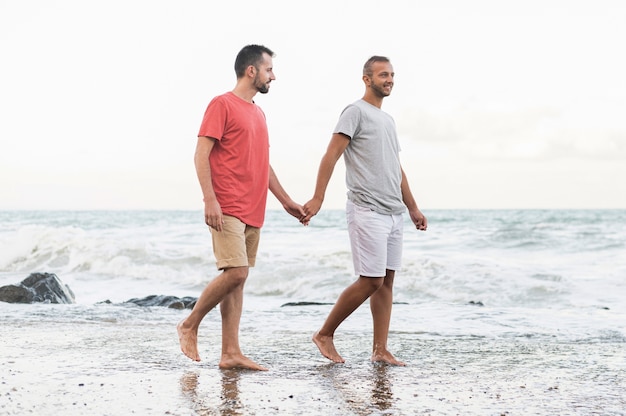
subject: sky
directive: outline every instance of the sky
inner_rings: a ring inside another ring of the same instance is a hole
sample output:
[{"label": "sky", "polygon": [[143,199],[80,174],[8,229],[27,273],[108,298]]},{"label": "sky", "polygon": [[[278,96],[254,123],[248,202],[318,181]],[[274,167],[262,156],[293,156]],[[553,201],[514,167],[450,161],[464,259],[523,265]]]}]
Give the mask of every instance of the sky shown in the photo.
[{"label": "sky", "polygon": [[[342,108],[363,96],[362,65],[372,54],[389,56],[396,72],[394,92],[384,100],[383,109],[395,118],[402,149],[400,157],[414,195],[422,211],[437,209],[549,209],[626,208],[626,24],[626,2],[619,0],[425,0],[218,1],[110,0],[103,2],[76,0],[0,0],[0,210],[61,209],[202,209],[203,203],[193,164],[197,133],[206,105],[216,95],[232,90],[236,81],[233,66],[236,53],[247,43],[263,44],[273,49],[276,78],[268,93],[254,98],[267,115],[272,165],[286,191],[302,205],[312,196],[320,161]],[[340,160],[329,185],[323,209],[343,209],[345,202],[344,167]],[[276,200],[270,195],[267,208],[280,208]]]}]

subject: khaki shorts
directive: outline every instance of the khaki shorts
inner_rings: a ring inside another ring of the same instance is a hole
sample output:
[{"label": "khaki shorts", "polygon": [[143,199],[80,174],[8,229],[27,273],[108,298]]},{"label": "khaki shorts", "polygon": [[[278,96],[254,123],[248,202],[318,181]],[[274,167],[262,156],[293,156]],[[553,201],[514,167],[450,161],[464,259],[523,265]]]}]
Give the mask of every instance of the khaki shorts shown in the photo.
[{"label": "khaki shorts", "polygon": [[224,215],[223,218],[224,222],[222,231],[219,232],[210,227],[212,238],[213,250],[216,261],[217,268],[221,270],[234,267],[254,267],[260,238],[260,228],[247,225],[235,217]]}]

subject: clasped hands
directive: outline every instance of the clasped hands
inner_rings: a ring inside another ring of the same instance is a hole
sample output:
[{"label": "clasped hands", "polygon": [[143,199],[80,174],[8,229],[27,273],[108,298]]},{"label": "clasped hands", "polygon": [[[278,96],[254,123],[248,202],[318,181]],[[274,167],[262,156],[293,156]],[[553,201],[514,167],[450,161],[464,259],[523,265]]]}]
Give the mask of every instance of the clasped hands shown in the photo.
[{"label": "clasped hands", "polygon": [[285,210],[291,215],[298,219],[301,224],[305,226],[309,225],[310,219],[318,213],[321,207],[322,202],[314,198],[309,201],[305,204],[303,206],[295,203],[290,204],[284,206]]}]

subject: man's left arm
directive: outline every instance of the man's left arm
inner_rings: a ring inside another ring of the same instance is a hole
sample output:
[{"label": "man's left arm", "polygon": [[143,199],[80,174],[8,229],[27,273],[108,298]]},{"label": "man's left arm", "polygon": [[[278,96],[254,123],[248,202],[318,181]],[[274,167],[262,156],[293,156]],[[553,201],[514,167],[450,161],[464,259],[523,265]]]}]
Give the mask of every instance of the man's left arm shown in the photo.
[{"label": "man's left arm", "polygon": [[422,213],[419,209],[410,189],[407,178],[403,169],[401,167],[401,172],[402,176],[401,185],[402,200],[407,207],[409,212],[410,217],[412,221],[418,230],[426,231],[427,227],[427,219]]},{"label": "man's left arm", "polygon": [[306,215],[302,206],[293,201],[284,189],[280,183],[272,167],[270,165],[269,189],[272,193],[282,205],[285,210],[291,215],[298,219],[303,225],[308,225],[308,220],[305,224],[304,219]]}]

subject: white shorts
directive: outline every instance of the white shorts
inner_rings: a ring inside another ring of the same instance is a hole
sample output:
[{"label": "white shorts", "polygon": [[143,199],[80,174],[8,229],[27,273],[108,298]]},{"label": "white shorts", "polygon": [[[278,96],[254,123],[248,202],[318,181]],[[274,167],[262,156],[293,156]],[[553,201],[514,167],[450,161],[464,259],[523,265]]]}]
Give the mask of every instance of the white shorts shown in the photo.
[{"label": "white shorts", "polygon": [[348,200],[346,206],[347,225],[350,238],[355,274],[364,277],[384,277],[387,270],[398,270],[401,266],[403,235],[403,214],[391,215],[386,215],[375,212],[368,208],[356,205]]}]

